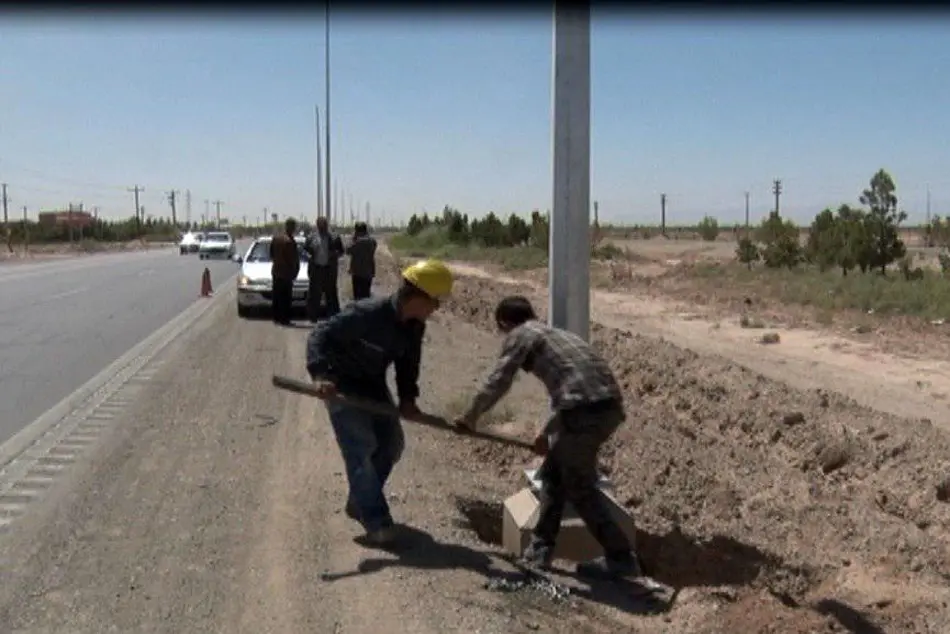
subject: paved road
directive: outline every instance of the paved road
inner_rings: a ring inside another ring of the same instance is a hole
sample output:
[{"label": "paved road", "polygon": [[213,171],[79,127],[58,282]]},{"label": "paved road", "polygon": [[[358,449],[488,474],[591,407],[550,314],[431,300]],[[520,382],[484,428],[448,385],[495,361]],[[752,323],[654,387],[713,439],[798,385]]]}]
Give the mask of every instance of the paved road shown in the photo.
[{"label": "paved road", "polygon": [[[305,328],[279,328],[264,320],[238,320],[233,308],[234,292],[230,290],[156,361],[124,410],[108,421],[87,420],[23,480],[48,488],[9,529],[0,531],[0,632],[61,632],[99,634],[106,632],[298,634],[309,633],[375,634],[385,628],[397,633],[438,634],[449,631],[518,634],[540,631],[631,631],[621,625],[595,630],[549,617],[532,612],[524,617],[507,594],[483,590],[489,567],[507,568],[471,532],[454,524],[465,520],[452,505],[456,495],[473,495],[473,474],[446,457],[446,432],[406,425],[409,447],[387,490],[401,529],[397,553],[360,547],[353,539],[363,531],[343,514],[347,481],[325,407],[270,387],[271,373],[305,376]],[[431,396],[459,361],[453,342],[460,336],[440,323],[426,331],[437,351],[427,353],[422,389]],[[28,497],[26,485],[5,497]],[[71,464],[54,473],[50,465]]]},{"label": "paved road", "polygon": [[[106,366],[183,310],[199,296],[200,276],[206,263],[195,256],[180,256],[175,249],[112,254],[30,264],[0,265],[0,444],[94,376]],[[207,261],[215,288],[237,273],[238,265],[224,260]]]}]

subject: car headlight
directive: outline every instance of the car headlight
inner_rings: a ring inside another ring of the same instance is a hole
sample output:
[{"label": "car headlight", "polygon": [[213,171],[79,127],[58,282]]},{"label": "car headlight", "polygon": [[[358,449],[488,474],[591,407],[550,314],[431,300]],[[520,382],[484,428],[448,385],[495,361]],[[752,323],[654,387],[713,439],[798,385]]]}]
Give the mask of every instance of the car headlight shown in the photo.
[{"label": "car headlight", "polygon": [[247,276],[243,275],[239,279],[239,286],[270,286],[271,280],[267,279],[252,279]]}]

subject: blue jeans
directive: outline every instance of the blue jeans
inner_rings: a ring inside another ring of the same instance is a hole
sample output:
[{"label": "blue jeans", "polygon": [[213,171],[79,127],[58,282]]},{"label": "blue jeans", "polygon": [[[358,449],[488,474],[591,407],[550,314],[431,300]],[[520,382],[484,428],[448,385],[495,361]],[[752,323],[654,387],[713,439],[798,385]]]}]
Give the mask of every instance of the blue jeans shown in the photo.
[{"label": "blue jeans", "polygon": [[329,417],[344,461],[349,485],[349,497],[359,510],[362,523],[368,532],[393,525],[389,507],[384,494],[384,488],[393,468],[402,455],[405,444],[404,433],[399,418],[368,413],[339,403],[330,402],[328,406]]}]

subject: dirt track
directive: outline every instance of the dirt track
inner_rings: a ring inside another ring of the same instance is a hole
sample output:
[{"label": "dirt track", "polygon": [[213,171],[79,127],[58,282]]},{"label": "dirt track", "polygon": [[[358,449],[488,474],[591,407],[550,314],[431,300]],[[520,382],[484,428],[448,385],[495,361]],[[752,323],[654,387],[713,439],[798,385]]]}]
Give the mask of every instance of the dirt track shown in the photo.
[{"label": "dirt track", "polygon": [[[950,507],[935,500],[935,484],[947,470],[948,442],[942,431],[862,408],[834,393],[797,392],[721,359],[687,352],[668,343],[599,326],[593,335],[628,388],[630,421],[612,445],[606,462],[623,501],[634,511],[642,531],[639,548],[652,573],[682,589],[671,613],[651,616],[633,615],[607,596],[560,606],[530,593],[501,594],[484,589],[486,576],[509,570],[495,555],[501,500],[522,486],[520,470],[530,456],[410,426],[408,453],[395,472],[390,494],[397,520],[407,524],[408,547],[398,555],[364,549],[350,540],[360,532],[341,512],[345,491],[341,462],[321,406],[269,388],[272,372],[303,376],[305,329],[277,329],[270,322],[239,321],[226,297],[177,348],[104,444],[0,540],[0,623],[12,632],[379,632],[382,623],[394,632],[667,632],[672,633],[943,632],[947,621]],[[436,412],[455,412],[497,352],[498,337],[487,330],[495,299],[512,288],[481,279],[464,278],[455,297],[429,328],[423,362],[423,406]],[[500,426],[528,435],[543,413],[544,395],[531,379],[521,379],[493,417]],[[210,360],[221,350],[229,351],[226,367]]]}]

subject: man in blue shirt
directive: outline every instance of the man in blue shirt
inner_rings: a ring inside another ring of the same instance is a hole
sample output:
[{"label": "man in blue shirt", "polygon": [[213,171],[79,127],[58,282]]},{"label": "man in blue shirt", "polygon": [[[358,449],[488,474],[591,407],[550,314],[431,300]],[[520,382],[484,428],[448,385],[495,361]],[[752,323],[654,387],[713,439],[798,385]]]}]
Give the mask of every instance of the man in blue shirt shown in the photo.
[{"label": "man in blue shirt", "polygon": [[[421,414],[416,404],[422,343],[426,320],[439,306],[440,299],[450,294],[453,282],[452,274],[444,264],[435,260],[425,260],[409,266],[402,273],[403,283],[392,296],[364,299],[351,303],[341,312],[315,327],[307,341],[307,368],[322,399],[338,394],[391,404],[393,400],[386,383],[386,372],[390,364],[395,364],[399,411],[403,417],[412,418]],[[393,540],[393,522],[384,493],[385,484],[404,448],[404,436],[399,417],[374,414],[332,399],[326,403],[330,419],[345,465],[349,488],[346,514],[364,525],[368,544],[384,546]]]}]

